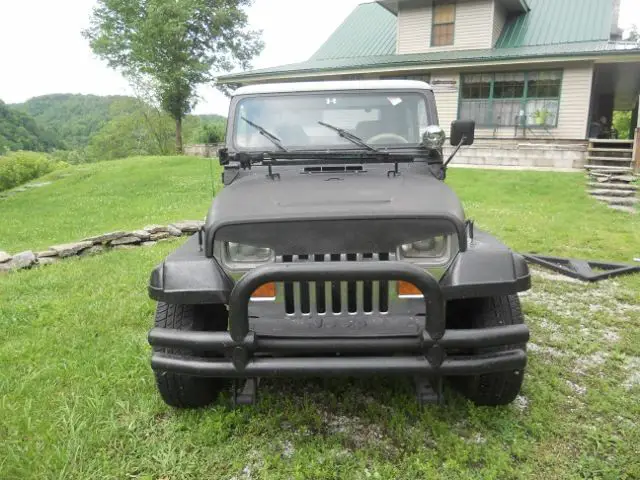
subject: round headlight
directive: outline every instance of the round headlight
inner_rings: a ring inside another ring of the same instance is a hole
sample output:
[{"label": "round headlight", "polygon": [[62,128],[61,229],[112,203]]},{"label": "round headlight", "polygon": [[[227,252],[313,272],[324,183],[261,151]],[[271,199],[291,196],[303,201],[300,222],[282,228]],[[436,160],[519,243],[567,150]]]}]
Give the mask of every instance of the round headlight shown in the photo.
[{"label": "round headlight", "polygon": [[400,248],[402,257],[409,259],[430,259],[441,258],[447,255],[447,237],[439,236],[416,242],[410,244],[402,245]]},{"label": "round headlight", "polygon": [[228,260],[234,263],[265,263],[271,261],[273,257],[273,250],[268,248],[258,247],[230,242],[226,244],[226,251]]},{"label": "round headlight", "polygon": [[437,149],[441,148],[444,144],[446,137],[446,135],[443,129],[436,125],[428,126],[423,134],[422,142],[424,147],[428,149]]}]

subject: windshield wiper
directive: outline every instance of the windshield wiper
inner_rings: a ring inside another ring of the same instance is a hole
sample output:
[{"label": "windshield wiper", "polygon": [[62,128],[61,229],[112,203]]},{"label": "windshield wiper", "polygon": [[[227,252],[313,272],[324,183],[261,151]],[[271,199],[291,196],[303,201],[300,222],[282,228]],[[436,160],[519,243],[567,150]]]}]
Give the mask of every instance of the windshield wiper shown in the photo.
[{"label": "windshield wiper", "polygon": [[362,139],[348,131],[321,121],[318,121],[318,125],[319,124],[336,132],[340,135],[339,136],[353,143],[370,151],[375,152],[379,151],[362,140]]},{"label": "windshield wiper", "polygon": [[265,129],[261,126],[253,122],[242,116],[241,119],[254,128],[263,136],[269,140],[277,147],[282,151],[286,152],[288,151],[282,144],[280,139]]}]

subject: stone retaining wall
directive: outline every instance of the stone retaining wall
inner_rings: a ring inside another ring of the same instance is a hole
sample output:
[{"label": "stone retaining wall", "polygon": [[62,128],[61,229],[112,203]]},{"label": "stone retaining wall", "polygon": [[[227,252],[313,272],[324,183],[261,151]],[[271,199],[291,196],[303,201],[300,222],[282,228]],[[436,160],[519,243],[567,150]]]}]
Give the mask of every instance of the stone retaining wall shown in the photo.
[{"label": "stone retaining wall", "polygon": [[191,221],[187,220],[166,225],[150,225],[139,230],[111,232],[87,238],[76,242],[52,246],[42,251],[25,251],[11,255],[0,250],[0,273],[25,269],[35,266],[52,264],[66,258],[96,254],[111,249],[119,249],[132,248],[138,246],[153,246],[159,241],[194,234],[205,224],[201,221]]},{"label": "stone retaining wall", "polygon": [[190,156],[198,156],[207,158],[216,157],[218,156],[218,150],[224,145],[220,144],[192,144],[184,146],[184,154]]},{"label": "stone retaining wall", "polygon": [[[526,168],[549,168],[561,170],[572,169],[582,169],[586,163],[587,151],[587,142],[563,143],[549,143],[505,140],[497,141],[490,141],[478,139],[472,146],[462,147],[452,162],[452,165],[503,166]],[[444,149],[445,156],[449,155],[454,148],[447,145]]]}]

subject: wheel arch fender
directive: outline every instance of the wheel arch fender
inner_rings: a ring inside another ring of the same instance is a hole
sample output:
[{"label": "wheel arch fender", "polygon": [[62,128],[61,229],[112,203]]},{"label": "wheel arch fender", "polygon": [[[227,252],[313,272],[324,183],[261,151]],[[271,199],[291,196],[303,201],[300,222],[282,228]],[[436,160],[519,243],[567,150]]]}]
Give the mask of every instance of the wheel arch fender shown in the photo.
[{"label": "wheel arch fender", "polygon": [[150,276],[148,290],[149,295],[152,299],[172,304],[227,304],[229,296],[233,287],[233,282],[219,265],[214,257],[206,257],[204,252],[200,250],[197,236],[193,236],[186,243],[171,254],[161,263],[154,268]]},{"label": "wheel arch fender", "polygon": [[441,281],[441,285],[447,298],[481,297],[513,294],[528,290],[531,286],[530,272],[524,257],[512,251],[493,237],[484,232],[476,230],[475,239],[469,243],[467,251],[459,253]]}]

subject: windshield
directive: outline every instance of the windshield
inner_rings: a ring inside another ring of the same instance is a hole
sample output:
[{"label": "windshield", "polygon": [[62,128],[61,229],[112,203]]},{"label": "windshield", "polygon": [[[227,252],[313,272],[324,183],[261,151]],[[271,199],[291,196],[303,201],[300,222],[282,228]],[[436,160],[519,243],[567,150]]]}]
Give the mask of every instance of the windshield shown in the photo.
[{"label": "windshield", "polygon": [[243,99],[236,105],[233,141],[237,149],[248,150],[272,150],[275,143],[267,137],[272,134],[287,150],[355,148],[353,142],[346,138],[333,128],[342,129],[374,147],[415,146],[421,142],[422,134],[431,123],[428,112],[425,95],[411,92],[355,92],[337,93],[325,92],[278,96],[262,96]]}]

